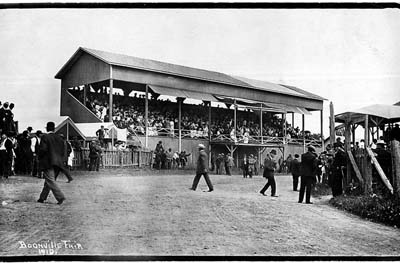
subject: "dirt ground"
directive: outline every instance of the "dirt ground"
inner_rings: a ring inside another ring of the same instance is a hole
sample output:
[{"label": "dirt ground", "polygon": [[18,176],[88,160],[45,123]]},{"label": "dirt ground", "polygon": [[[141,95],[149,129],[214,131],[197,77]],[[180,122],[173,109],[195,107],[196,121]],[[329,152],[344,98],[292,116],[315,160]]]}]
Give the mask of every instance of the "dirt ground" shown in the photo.
[{"label": "dirt ground", "polygon": [[262,196],[258,192],[266,182],[261,176],[246,180],[240,176],[210,175],[216,191],[208,193],[206,184],[202,178],[196,192],[189,190],[193,177],[193,173],[164,175],[163,172],[144,173],[136,170],[104,170],[99,173],[91,172],[75,173],[75,180],[68,185],[64,176],[58,179],[59,185],[67,198],[66,202],[59,206],[51,193],[46,203],[42,204],[37,202],[44,180],[26,176],[15,176],[0,182],[0,256],[19,255],[57,254],[98,255],[165,255],[216,256],[221,255],[244,256],[260,255],[269,256],[294,256],[298,255],[327,256],[353,256],[400,255],[400,230],[395,228],[371,222],[332,207],[328,205],[329,196],[314,200],[314,205],[297,204],[298,192],[291,191],[291,176],[280,175],[276,177],[279,198],[270,197],[270,190],[267,191],[268,196]]}]

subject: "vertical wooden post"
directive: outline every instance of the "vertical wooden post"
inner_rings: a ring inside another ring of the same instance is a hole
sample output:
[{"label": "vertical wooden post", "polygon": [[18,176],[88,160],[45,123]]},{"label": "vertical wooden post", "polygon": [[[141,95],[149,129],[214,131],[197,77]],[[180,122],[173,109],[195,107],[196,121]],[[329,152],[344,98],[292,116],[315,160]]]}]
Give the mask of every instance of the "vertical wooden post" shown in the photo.
[{"label": "vertical wooden post", "polygon": [[260,107],[260,132],[261,140],[261,144],[263,144],[263,106],[261,102]]},{"label": "vertical wooden post", "polygon": [[364,188],[365,194],[370,194],[372,191],[372,167],[371,163],[370,158],[366,150],[367,147],[369,147],[369,128],[368,124],[369,116],[365,114],[365,126],[364,141],[365,139],[364,154],[363,163],[364,177],[365,187]]},{"label": "vertical wooden post", "polygon": [[148,105],[149,107],[148,102],[148,85],[146,85],[145,92],[145,148],[148,148]]},{"label": "vertical wooden post", "polygon": [[[283,143],[286,144],[286,138],[287,134],[286,131],[287,133],[286,124],[286,113],[284,113],[283,115],[282,113],[283,127]],[[285,157],[283,153],[283,157],[285,160]]]},{"label": "vertical wooden post", "polygon": [[323,109],[321,109],[320,114],[320,120],[321,136],[321,143],[322,151],[326,150],[325,149],[324,141],[323,126]]},{"label": "vertical wooden post", "polygon": [[306,151],[306,149],[305,145],[306,147],[305,138],[305,117],[303,113],[302,115],[302,123],[303,139],[303,153],[307,152]]},{"label": "vertical wooden post", "polygon": [[[351,144],[350,146],[351,141],[350,137],[352,136],[350,135],[351,129],[351,124],[348,118],[346,118],[345,123],[345,151],[347,154],[350,150],[351,152]],[[344,188],[345,192],[347,190],[349,185],[351,182],[351,178],[352,170],[351,163],[348,161],[347,162],[346,171],[346,180],[344,180],[345,184],[344,183]],[[348,157],[346,159],[348,160]]]},{"label": "vertical wooden post", "polygon": [[369,146],[370,141],[369,140],[369,117],[367,113],[365,116],[365,119],[364,124],[365,124],[364,128],[365,128],[364,132],[365,148]]},{"label": "vertical wooden post", "polygon": [[69,122],[67,119],[66,128],[66,140],[69,141]]},{"label": "vertical wooden post", "polygon": [[400,145],[399,141],[395,140],[392,140],[391,143],[392,163],[392,169],[393,187],[393,191],[395,196],[399,201],[400,197]]},{"label": "vertical wooden post", "polygon": [[352,124],[354,125],[351,125],[352,131],[351,130],[352,134],[352,140],[354,148],[355,150],[356,141],[355,140],[355,136],[356,124]]},{"label": "vertical wooden post", "polygon": [[211,154],[212,156],[211,139],[211,101],[209,101],[208,114],[208,131],[209,147],[209,152],[208,156],[209,160],[209,167],[213,166],[212,165],[211,162],[212,164],[212,158]]},{"label": "vertical wooden post", "polygon": [[234,131],[235,143],[237,139],[237,108],[236,99],[234,99]]},{"label": "vertical wooden post", "polygon": [[296,128],[294,126],[294,114],[295,114],[293,111],[292,116],[292,129]]},{"label": "vertical wooden post", "polygon": [[109,87],[110,85],[109,92],[109,122],[113,122],[113,104],[113,76],[112,65],[110,65],[110,82]]},{"label": "vertical wooden post", "polygon": [[181,122],[182,114],[182,98],[177,98],[178,102],[178,148],[179,154],[182,150],[182,145],[181,147],[182,141],[181,141],[182,139]]},{"label": "vertical wooden post", "polygon": [[332,147],[336,139],[335,136],[335,120],[334,111],[334,107],[332,102],[330,102],[330,143]]}]

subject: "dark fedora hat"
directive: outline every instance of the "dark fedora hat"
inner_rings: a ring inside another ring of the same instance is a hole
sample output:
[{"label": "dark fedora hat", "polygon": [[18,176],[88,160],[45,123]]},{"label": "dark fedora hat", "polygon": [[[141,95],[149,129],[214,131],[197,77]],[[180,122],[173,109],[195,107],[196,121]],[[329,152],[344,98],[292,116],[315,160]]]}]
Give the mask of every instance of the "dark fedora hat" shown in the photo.
[{"label": "dark fedora hat", "polygon": [[46,130],[50,131],[54,131],[55,127],[55,123],[53,122],[48,122],[46,125]]}]

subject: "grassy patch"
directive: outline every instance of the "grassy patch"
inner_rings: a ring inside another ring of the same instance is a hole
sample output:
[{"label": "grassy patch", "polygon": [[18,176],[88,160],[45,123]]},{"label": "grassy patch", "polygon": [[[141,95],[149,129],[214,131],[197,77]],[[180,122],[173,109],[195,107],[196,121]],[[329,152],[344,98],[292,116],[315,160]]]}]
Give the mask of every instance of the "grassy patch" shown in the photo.
[{"label": "grassy patch", "polygon": [[327,184],[323,183],[316,183],[315,187],[312,188],[312,192],[311,193],[313,197],[323,196],[330,195],[331,195],[331,189]]},{"label": "grassy patch", "polygon": [[330,199],[330,204],[338,208],[348,211],[352,213],[371,220],[393,226],[400,227],[400,202],[388,197],[380,196],[374,194],[370,196],[368,195],[355,196],[349,195],[345,195]]}]

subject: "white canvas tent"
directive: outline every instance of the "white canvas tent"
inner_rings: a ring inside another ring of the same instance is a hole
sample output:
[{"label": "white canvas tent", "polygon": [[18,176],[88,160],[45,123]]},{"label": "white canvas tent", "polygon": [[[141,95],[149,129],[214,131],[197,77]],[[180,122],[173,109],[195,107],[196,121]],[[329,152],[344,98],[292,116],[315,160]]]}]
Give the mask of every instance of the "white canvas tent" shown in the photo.
[{"label": "white canvas tent", "polygon": [[75,123],[68,117],[62,117],[60,121],[56,127],[55,132],[59,134],[64,134],[67,138],[71,138],[75,136],[80,137],[85,141],[89,141],[97,138],[96,131],[100,129],[103,125],[106,132],[105,137],[106,139],[110,139],[127,142],[127,129],[120,129],[115,126],[112,122],[86,123]]}]

